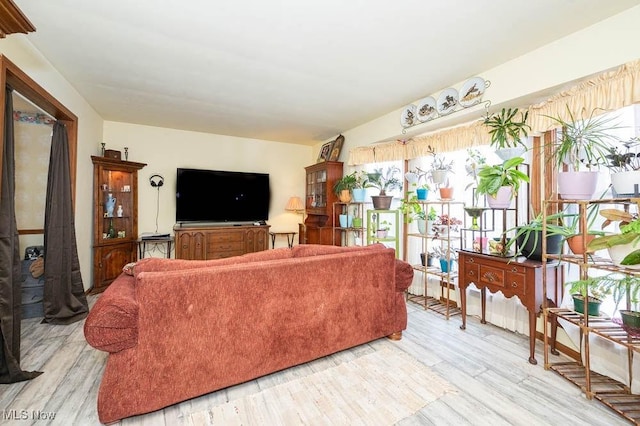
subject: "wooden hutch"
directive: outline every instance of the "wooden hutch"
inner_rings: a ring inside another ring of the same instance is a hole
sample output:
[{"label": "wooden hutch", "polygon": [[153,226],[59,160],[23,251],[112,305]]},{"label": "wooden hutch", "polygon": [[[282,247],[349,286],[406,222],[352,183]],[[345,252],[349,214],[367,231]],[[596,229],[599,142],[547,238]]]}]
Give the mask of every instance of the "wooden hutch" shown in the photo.
[{"label": "wooden hutch", "polygon": [[306,172],[305,195],[305,204],[306,220],[299,226],[299,244],[308,244],[340,245],[340,231],[333,228],[335,223],[337,227],[339,211],[334,215],[333,203],[339,201],[333,190],[336,181],[343,177],[343,162],[324,161],[304,168]]}]

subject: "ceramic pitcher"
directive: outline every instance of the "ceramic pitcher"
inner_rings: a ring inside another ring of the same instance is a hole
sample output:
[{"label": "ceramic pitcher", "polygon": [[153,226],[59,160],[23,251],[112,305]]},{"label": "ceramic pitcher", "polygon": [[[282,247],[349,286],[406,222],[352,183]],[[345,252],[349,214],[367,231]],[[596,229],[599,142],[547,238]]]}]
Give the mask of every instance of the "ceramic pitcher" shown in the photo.
[{"label": "ceramic pitcher", "polygon": [[112,193],[109,193],[106,201],[105,204],[107,215],[107,217],[113,217],[114,210],[115,206],[117,200],[116,197],[113,197]]}]

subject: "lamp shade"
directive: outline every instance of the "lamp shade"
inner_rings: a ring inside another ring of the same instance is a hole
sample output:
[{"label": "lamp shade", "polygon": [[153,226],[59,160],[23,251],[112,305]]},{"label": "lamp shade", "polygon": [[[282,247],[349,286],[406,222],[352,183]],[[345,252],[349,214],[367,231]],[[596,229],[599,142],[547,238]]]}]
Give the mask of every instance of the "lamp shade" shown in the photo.
[{"label": "lamp shade", "polygon": [[294,196],[289,199],[285,208],[285,210],[290,211],[296,211],[294,212],[304,211],[305,207],[300,197]]}]

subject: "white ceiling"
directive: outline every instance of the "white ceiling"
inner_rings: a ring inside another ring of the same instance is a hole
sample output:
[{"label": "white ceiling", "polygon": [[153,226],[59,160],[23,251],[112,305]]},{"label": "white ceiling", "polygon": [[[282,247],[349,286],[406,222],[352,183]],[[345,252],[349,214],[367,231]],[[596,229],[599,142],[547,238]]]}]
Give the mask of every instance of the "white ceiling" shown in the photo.
[{"label": "white ceiling", "polygon": [[405,0],[391,2],[387,0],[226,0],[135,0],[88,1],[84,0],[14,0],[38,30],[27,37],[105,120],[116,121],[294,143],[314,144],[390,112],[427,95],[432,94],[564,36],[639,4],[640,0]]}]

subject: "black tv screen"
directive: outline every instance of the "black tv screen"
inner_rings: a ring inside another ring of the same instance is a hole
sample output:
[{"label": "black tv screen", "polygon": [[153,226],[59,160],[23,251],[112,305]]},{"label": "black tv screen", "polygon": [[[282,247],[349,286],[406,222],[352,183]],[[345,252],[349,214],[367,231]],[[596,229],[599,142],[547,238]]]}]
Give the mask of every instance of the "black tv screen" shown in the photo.
[{"label": "black tv screen", "polygon": [[270,202],[269,174],[178,168],[176,184],[176,222],[216,222],[247,223],[267,220]]}]

